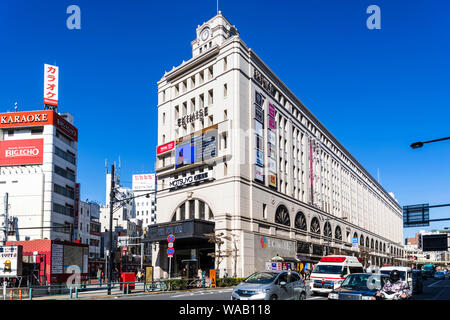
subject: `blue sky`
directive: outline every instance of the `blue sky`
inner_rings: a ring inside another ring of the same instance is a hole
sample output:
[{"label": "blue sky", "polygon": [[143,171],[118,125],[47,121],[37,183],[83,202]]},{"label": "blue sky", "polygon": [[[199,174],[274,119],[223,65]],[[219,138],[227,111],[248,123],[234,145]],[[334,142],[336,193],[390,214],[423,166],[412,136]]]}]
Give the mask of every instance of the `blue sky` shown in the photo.
[{"label": "blue sky", "polygon": [[[450,4],[446,1],[429,0],[417,1],[331,1],[222,1],[219,6],[222,12],[239,31],[243,39],[375,178],[379,169],[381,184],[389,191],[394,192],[401,205],[424,203],[437,204],[450,203],[450,141],[434,143],[417,150],[409,148],[411,142],[450,136],[449,124],[450,62]],[[42,109],[43,63],[55,64],[60,67],[59,112],[72,112],[79,130],[78,179],[81,184],[82,198],[105,202],[105,161],[122,160],[122,183],[131,185],[131,174],[152,171],[154,167],[157,127],[157,83],[165,72],[191,57],[190,43],[195,37],[195,28],[216,14],[216,1],[72,0],[37,1],[21,0],[1,0],[0,5],[0,111],[13,110],[13,102],[19,101],[19,110]],[[66,28],[67,7],[73,3],[81,8],[81,30],[70,30]],[[368,30],[366,8],[373,3],[381,8],[381,30]],[[449,217],[450,208],[431,209],[431,218]],[[429,229],[436,229],[450,224],[433,222]],[[409,236],[419,229],[405,229],[405,236]]]}]

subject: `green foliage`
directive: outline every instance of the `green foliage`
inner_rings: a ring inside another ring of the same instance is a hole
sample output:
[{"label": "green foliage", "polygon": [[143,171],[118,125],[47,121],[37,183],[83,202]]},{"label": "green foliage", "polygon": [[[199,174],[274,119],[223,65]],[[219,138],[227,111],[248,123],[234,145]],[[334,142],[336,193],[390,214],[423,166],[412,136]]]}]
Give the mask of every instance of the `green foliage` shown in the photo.
[{"label": "green foliage", "polygon": [[166,280],[165,282],[167,290],[171,291],[172,290],[180,290],[187,289],[187,280],[183,279],[169,279],[171,280]]},{"label": "green foliage", "polygon": [[236,286],[244,280],[246,279],[244,278],[240,278],[228,277],[224,277],[226,278],[221,278],[217,279],[216,284],[217,287],[232,287]]}]

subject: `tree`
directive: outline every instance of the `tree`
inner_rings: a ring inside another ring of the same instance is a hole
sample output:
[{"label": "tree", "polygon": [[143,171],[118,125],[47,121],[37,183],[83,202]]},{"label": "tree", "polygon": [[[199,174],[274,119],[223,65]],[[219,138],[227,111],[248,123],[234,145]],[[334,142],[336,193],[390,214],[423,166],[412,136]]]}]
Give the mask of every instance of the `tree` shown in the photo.
[{"label": "tree", "polygon": [[219,267],[224,258],[228,258],[231,254],[230,250],[222,249],[223,244],[224,246],[225,240],[231,240],[231,237],[227,236],[225,236],[223,232],[219,232],[221,233],[213,233],[203,234],[208,238],[208,242],[214,244],[215,246],[215,251],[211,253],[208,253],[208,256],[214,257],[215,261],[215,268],[217,271]]}]

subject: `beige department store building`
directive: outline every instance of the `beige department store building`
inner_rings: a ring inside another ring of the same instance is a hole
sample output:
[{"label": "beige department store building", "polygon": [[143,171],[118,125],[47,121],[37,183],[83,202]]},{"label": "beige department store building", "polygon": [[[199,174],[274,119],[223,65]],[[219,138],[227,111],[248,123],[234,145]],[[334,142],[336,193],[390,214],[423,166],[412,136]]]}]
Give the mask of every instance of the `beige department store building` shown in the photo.
[{"label": "beige department store building", "polygon": [[[274,257],[279,256],[283,262],[315,263],[328,252],[360,256],[365,264],[404,264],[402,210],[398,203],[339,142],[270,69],[254,51],[246,46],[235,27],[220,13],[196,28],[196,40],[191,42],[193,57],[165,74],[158,83],[158,148],[155,168],[158,180],[157,203],[157,224],[150,226],[147,235],[153,246],[154,278],[167,277],[169,268],[167,235],[175,235],[174,254],[171,263],[171,276],[197,276],[196,269],[208,270],[216,266],[222,276],[225,271],[230,275],[247,276],[256,270],[270,268]],[[208,242],[205,234],[213,232],[227,236],[220,248]],[[223,256],[215,259],[210,255],[214,252]]]}]

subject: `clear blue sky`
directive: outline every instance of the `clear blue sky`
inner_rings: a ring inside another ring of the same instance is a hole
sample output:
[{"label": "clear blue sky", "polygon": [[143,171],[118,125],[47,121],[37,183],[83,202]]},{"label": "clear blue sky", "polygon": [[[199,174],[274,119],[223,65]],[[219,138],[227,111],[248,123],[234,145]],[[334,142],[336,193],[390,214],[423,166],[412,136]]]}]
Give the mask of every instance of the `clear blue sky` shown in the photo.
[{"label": "clear blue sky", "polygon": [[[427,0],[417,1],[334,1],[222,1],[219,6],[222,12],[238,29],[246,44],[254,50],[376,179],[379,168],[381,181],[386,190],[394,192],[401,205],[423,203],[437,204],[450,203],[450,141],[435,143],[418,150],[408,148],[411,142],[450,136],[450,58],[450,6],[448,1]],[[122,162],[122,182],[130,186],[132,173],[151,172],[154,167],[157,127],[157,83],[166,71],[191,57],[190,43],[195,37],[195,28],[216,14],[216,1],[72,0],[37,1],[21,0],[1,0],[0,5],[0,111],[13,110],[13,101],[18,101],[20,110],[42,109],[43,81],[43,63],[55,64],[60,67],[60,112],[71,112],[79,129],[78,179],[81,184],[82,198],[105,202],[105,159],[109,159],[109,164],[120,155]],[[373,3],[381,7],[381,30],[367,30],[366,25],[366,8]],[[66,29],[67,7],[73,3],[81,7],[81,30]],[[450,208],[431,210],[431,218],[450,217]],[[432,223],[431,228],[448,227],[448,223]],[[405,229],[405,237],[413,234],[417,229]]]}]

